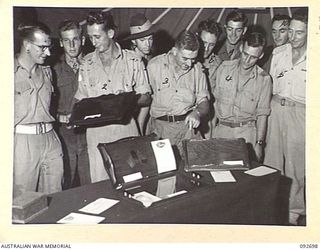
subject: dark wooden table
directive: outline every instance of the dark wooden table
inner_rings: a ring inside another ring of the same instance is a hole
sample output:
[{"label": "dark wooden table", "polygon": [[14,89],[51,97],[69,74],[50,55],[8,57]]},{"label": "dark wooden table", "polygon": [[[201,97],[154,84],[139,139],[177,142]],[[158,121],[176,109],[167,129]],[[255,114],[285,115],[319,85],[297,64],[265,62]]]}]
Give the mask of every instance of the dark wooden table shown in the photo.
[{"label": "dark wooden table", "polygon": [[281,176],[279,172],[259,177],[247,175],[242,171],[236,170],[231,172],[237,181],[228,183],[215,183],[209,173],[202,174],[201,182],[202,181],[208,184],[203,186],[192,192],[163,201],[154,204],[147,208],[143,207],[140,203],[124,197],[122,191],[113,189],[109,180],[91,184],[53,194],[49,196],[49,209],[29,222],[33,224],[38,223],[53,224],[68,214],[74,212],[99,198],[109,198],[121,201],[98,216],[106,217],[102,223],[140,223],[197,224],[223,224],[268,225],[279,225],[277,203],[278,189]]}]

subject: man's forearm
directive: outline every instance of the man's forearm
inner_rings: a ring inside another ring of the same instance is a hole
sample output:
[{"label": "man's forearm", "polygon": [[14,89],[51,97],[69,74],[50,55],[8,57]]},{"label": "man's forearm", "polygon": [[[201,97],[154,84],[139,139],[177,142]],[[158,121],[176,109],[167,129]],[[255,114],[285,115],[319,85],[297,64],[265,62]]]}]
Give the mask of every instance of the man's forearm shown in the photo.
[{"label": "man's forearm", "polygon": [[267,117],[266,115],[262,115],[257,117],[256,129],[257,129],[256,135],[256,139],[257,141],[260,140],[264,141],[265,139],[267,124]]},{"label": "man's forearm", "polygon": [[197,106],[194,110],[200,117],[203,117],[207,115],[209,111],[209,102],[207,99],[203,101],[199,104]]},{"label": "man's forearm", "polygon": [[152,100],[151,95],[148,93],[144,94],[139,95],[137,102],[137,105],[140,107],[145,107],[150,105]]},{"label": "man's forearm", "polygon": [[144,129],[146,126],[147,117],[149,112],[149,108],[151,107],[148,106],[146,107],[141,107],[137,118],[137,121],[139,125],[141,135],[145,135],[145,129]]}]

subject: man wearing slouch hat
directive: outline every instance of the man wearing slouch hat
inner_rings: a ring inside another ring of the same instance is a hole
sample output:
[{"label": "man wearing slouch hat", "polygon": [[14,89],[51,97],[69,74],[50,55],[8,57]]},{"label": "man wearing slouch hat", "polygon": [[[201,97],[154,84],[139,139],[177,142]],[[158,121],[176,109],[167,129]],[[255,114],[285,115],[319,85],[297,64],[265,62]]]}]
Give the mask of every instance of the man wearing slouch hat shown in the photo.
[{"label": "man wearing slouch hat", "polygon": [[[148,73],[146,68],[149,60],[152,58],[153,40],[153,35],[157,28],[157,25],[153,25],[150,21],[145,15],[140,13],[133,15],[130,19],[130,35],[123,40],[131,40],[132,44],[132,49],[135,54],[143,63],[145,67],[144,72],[149,83]],[[149,107],[141,107],[138,111],[137,121],[139,125],[140,132],[142,135],[150,133],[146,129],[147,124],[149,117]]]}]

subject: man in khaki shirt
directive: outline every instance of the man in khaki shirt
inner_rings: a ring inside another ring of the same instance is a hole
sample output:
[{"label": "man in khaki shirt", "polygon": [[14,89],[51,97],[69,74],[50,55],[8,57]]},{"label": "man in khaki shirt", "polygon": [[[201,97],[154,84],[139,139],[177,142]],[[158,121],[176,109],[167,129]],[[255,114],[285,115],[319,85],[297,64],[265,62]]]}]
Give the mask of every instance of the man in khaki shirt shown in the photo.
[{"label": "man in khaki shirt", "polygon": [[200,123],[200,118],[204,116],[208,113],[209,103],[209,94],[205,77],[200,63],[195,63],[198,53],[199,47],[199,43],[196,35],[189,31],[182,31],[179,35],[173,48],[166,54],[159,55],[151,60],[148,65],[148,71],[153,92],[153,100],[150,111],[151,119],[151,130],[162,138],[169,138],[172,144],[177,146],[181,151],[182,147],[182,140],[195,136],[195,129],[199,127]]},{"label": "man in khaki shirt", "polygon": [[[82,185],[90,183],[89,160],[87,150],[86,136],[85,129],[81,127],[77,128],[73,128],[68,125],[73,106],[73,99],[78,87],[78,83],[79,61],[82,57],[82,46],[85,42],[85,38],[82,33],[82,28],[78,23],[72,20],[65,20],[59,24],[60,45],[63,49],[63,55],[59,58],[60,60],[54,65],[53,72],[55,82],[57,89],[57,118],[59,122],[59,134],[63,146],[64,156],[64,177],[63,188],[66,189],[73,187],[78,184]],[[79,184],[78,182],[76,177],[77,173],[79,178]]]},{"label": "man in khaki shirt", "polygon": [[[150,88],[147,82],[144,72],[144,67],[141,61],[136,57],[132,51],[122,50],[119,44],[113,41],[115,30],[115,26],[111,15],[101,12],[91,12],[87,18],[87,33],[95,49],[95,51],[85,56],[81,62],[79,72],[79,86],[75,96],[76,100],[103,95],[135,91],[135,93],[140,95],[138,101],[138,105],[143,106],[149,105],[151,100],[150,95]],[[126,137],[139,135],[137,125],[134,119],[131,119],[128,124],[112,124],[105,126],[87,128],[87,139],[91,178],[92,182],[96,182],[109,178],[104,168],[103,161],[99,151],[97,147],[98,143],[103,143],[112,142]]]},{"label": "man in khaki shirt", "polygon": [[240,47],[242,43],[242,38],[246,32],[247,30],[247,17],[242,13],[236,11],[232,11],[227,15],[226,20],[224,27],[225,28],[226,36],[227,36],[225,41],[221,48],[219,49],[218,54],[222,60],[233,60],[239,58],[241,53],[240,51]]},{"label": "man in khaki shirt", "polygon": [[272,24],[271,31],[274,45],[269,46],[265,48],[264,55],[264,56],[260,61],[259,59],[258,65],[260,66],[268,72],[270,71],[270,65],[272,57],[272,53],[273,49],[279,46],[281,46],[287,43],[288,41],[288,31],[290,19],[291,18],[287,15],[280,15],[278,14],[273,17],[271,22]]},{"label": "man in khaki shirt", "polygon": [[254,151],[250,150],[252,152],[252,156],[261,162],[263,155],[263,151],[267,122],[267,117],[270,113],[270,104],[272,84],[271,77],[256,64],[259,58],[263,57],[263,48],[265,44],[265,40],[261,33],[252,33],[247,35],[242,46],[240,47],[241,55],[239,59],[223,62],[218,69],[216,75],[215,87],[213,92],[215,99],[215,109],[218,122],[214,131],[213,137],[230,138],[244,138],[248,144]]},{"label": "man in khaki shirt", "polygon": [[[157,25],[153,25],[149,19],[147,19],[145,15],[141,13],[137,13],[130,18],[130,35],[123,40],[131,40],[132,46],[131,44],[132,50],[138,59],[142,60],[145,67],[145,71],[144,72],[149,83],[147,68],[148,61],[152,58],[153,40],[153,35],[157,29]],[[137,115],[137,119],[139,126],[141,135],[149,134],[149,130],[147,125],[149,118],[149,106],[143,107],[138,110]]]},{"label": "man in khaki shirt", "polygon": [[199,60],[202,64],[203,70],[206,75],[207,82],[210,95],[210,110],[207,117],[205,118],[200,127],[201,132],[205,138],[212,138],[212,132],[214,120],[213,121],[214,115],[214,110],[213,106],[214,100],[213,96],[212,91],[214,87],[215,75],[218,68],[222,62],[220,57],[214,53],[214,49],[220,35],[220,29],[219,24],[212,19],[208,19],[199,23],[198,30],[198,36],[201,42],[201,53],[199,53]]},{"label": "man in khaki shirt", "polygon": [[266,150],[266,154],[264,163],[280,170],[292,180],[289,202],[289,223],[296,225],[298,224],[305,225],[306,213],[304,191],[305,193],[305,127],[306,77],[307,69],[306,65],[307,57],[307,14],[303,9],[299,9],[292,17],[289,26],[289,43],[274,49],[271,64],[270,73],[273,79],[273,96],[271,104],[271,114],[268,123],[268,130]]},{"label": "man in khaki shirt", "polygon": [[50,55],[51,42],[49,29],[41,24],[26,25],[20,24],[18,30],[21,40],[20,53],[15,57],[14,64],[14,154],[13,186],[14,196],[17,196],[27,191],[37,191],[47,193],[52,193],[61,191],[62,187],[63,165],[61,143],[56,133],[54,132],[52,124],[54,120],[53,116],[49,113],[52,90],[53,90],[52,83],[51,69],[47,66],[43,66],[46,58]]}]

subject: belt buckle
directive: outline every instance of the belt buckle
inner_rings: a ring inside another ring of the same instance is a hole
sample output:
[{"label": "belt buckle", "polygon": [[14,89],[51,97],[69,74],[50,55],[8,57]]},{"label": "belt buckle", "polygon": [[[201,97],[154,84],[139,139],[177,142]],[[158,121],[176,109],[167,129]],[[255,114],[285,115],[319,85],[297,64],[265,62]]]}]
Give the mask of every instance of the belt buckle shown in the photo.
[{"label": "belt buckle", "polygon": [[41,123],[37,123],[39,124],[36,124],[36,134],[38,135],[42,133],[42,130]]},{"label": "belt buckle", "polygon": [[46,127],[44,122],[41,122],[37,125],[39,125],[38,132],[38,134],[46,133]]},{"label": "belt buckle", "polygon": [[171,122],[175,122],[175,118],[174,115],[168,115],[168,121]]},{"label": "belt buckle", "polygon": [[242,122],[239,122],[239,127],[243,127],[241,126],[246,125]]},{"label": "belt buckle", "polygon": [[281,99],[280,104],[282,105],[280,106],[285,106],[286,99]]}]

